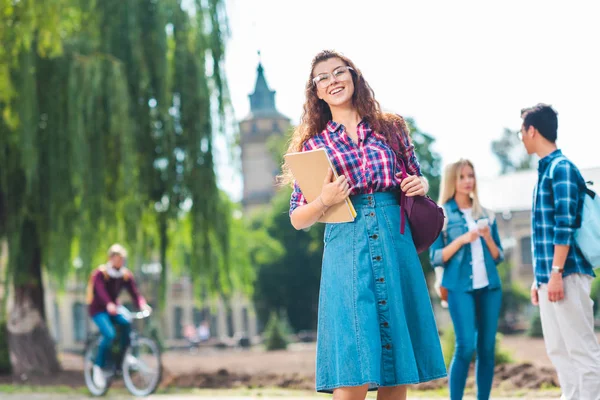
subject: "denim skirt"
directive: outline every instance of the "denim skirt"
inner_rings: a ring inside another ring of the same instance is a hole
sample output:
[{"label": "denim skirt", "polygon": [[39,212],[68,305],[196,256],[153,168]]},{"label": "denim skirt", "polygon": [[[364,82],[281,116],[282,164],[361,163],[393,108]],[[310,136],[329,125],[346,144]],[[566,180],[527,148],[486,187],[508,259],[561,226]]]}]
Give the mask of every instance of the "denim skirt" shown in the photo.
[{"label": "denim skirt", "polygon": [[358,214],[353,222],[325,225],[324,250],[319,300],[316,369],[316,391],[331,393],[335,388],[368,385],[370,391],[379,387],[419,383],[447,376],[435,320],[424,275],[412,238],[410,228],[407,222],[404,235],[400,233],[400,208],[395,194],[384,192],[367,195],[358,195],[350,197]]}]

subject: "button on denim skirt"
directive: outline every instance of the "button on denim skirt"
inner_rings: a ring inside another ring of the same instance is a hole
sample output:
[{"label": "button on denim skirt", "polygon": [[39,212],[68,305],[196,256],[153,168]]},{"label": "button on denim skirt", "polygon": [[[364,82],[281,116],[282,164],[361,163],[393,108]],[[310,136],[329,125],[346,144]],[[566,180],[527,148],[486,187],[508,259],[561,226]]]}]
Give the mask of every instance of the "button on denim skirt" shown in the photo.
[{"label": "button on denim skirt", "polygon": [[400,209],[395,193],[376,193],[369,195],[358,195],[350,197],[358,215],[352,223],[326,224],[324,238],[324,250],[319,302],[316,368],[316,391],[331,393],[336,388],[369,384],[369,391],[384,386],[393,386],[418,383],[447,376],[435,320],[424,275],[412,238],[410,228],[407,221],[404,235],[400,233]]}]

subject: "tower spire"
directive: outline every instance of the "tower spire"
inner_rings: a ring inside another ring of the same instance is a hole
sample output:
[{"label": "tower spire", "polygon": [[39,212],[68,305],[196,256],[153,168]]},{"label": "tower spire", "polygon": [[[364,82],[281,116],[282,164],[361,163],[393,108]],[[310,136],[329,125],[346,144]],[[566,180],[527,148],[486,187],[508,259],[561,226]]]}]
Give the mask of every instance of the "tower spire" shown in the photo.
[{"label": "tower spire", "polygon": [[269,89],[264,73],[264,69],[262,63],[261,53],[259,49],[257,52],[259,61],[258,60],[257,75],[254,92],[249,95],[251,108],[251,112],[254,113],[258,112],[277,113],[275,105],[275,94],[276,92]]}]

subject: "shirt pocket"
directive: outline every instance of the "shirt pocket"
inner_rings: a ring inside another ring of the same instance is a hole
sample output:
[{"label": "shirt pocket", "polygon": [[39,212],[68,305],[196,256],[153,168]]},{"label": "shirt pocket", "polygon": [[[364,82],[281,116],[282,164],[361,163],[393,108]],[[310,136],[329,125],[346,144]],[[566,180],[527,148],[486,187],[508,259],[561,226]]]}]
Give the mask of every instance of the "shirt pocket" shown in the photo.
[{"label": "shirt pocket", "polygon": [[330,241],[336,237],[336,232],[338,232],[341,224],[335,223],[328,223],[325,225],[324,234],[324,246],[328,246],[327,245]]}]

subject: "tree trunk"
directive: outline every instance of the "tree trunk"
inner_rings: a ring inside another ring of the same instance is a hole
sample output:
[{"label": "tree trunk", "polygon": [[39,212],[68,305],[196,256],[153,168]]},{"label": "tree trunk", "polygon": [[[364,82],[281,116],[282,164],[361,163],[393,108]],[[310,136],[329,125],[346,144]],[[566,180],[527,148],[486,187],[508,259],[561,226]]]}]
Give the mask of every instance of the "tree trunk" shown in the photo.
[{"label": "tree trunk", "polygon": [[23,224],[19,252],[11,261],[17,263],[14,278],[14,304],[9,313],[7,324],[9,349],[13,373],[19,375],[34,373],[49,374],[57,372],[60,368],[54,342],[49,333],[46,323],[44,303],[44,291],[41,266],[41,248],[36,223],[30,219],[26,219]]},{"label": "tree trunk", "polygon": [[166,212],[159,213],[159,254],[161,266],[159,293],[158,303],[161,309],[165,306],[166,302],[167,286],[168,285],[167,278],[167,263],[166,254],[168,246],[168,223],[167,219]]}]

